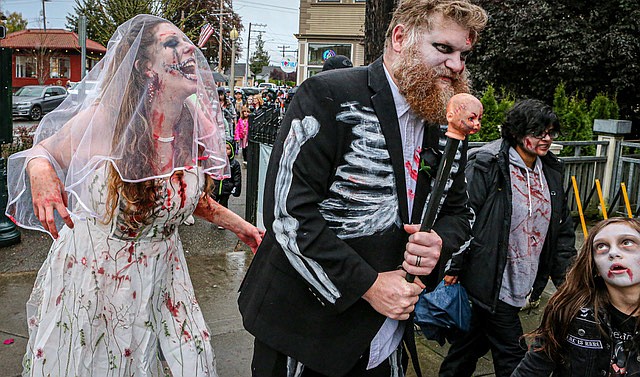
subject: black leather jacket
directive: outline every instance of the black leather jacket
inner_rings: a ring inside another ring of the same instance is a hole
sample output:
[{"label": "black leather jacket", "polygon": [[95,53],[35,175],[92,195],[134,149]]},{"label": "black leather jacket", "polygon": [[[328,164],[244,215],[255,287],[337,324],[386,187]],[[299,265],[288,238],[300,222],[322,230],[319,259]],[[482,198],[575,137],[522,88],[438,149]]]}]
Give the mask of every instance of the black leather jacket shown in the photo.
[{"label": "black leather jacket", "polygon": [[[612,343],[597,329],[593,308],[582,308],[570,325],[566,340],[563,344],[565,359],[564,363],[558,364],[549,359],[544,352],[537,352],[533,349],[541,345],[541,339],[536,340],[514,372],[511,377],[548,376],[553,372],[553,377],[583,377],[608,376],[610,365]],[[628,358],[625,377],[640,376],[640,357],[636,348],[631,350]],[[610,324],[607,316],[604,312],[601,318],[604,331],[610,332]]]},{"label": "black leather jacket", "polygon": [[[474,304],[493,312],[497,304],[507,257],[509,242],[512,205],[512,196],[509,169],[509,144],[499,139],[480,148],[470,150],[466,171],[469,202],[476,216],[472,231],[473,238],[468,248],[459,255],[454,255],[447,275],[458,276]],[[563,282],[566,270],[576,254],[575,243],[575,234],[572,221],[563,192],[563,163],[550,152],[542,158],[543,172],[549,187],[552,211],[548,231],[540,258],[532,296],[540,296],[550,276],[556,286]]]}]

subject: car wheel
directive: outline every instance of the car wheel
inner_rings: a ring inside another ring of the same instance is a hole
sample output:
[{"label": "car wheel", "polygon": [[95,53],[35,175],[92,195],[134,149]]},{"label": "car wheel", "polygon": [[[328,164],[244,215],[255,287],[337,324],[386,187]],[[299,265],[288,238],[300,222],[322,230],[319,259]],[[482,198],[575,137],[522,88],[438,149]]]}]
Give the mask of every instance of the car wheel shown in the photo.
[{"label": "car wheel", "polygon": [[30,119],[36,121],[40,120],[42,116],[42,111],[40,107],[38,106],[33,106],[30,112]]}]

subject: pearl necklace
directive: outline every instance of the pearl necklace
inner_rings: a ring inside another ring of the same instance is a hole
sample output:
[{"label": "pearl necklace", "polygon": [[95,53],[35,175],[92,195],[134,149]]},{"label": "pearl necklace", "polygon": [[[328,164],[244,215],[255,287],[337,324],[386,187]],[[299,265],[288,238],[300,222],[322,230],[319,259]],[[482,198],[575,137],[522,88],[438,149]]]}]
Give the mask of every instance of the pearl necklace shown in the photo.
[{"label": "pearl necklace", "polygon": [[165,137],[161,137],[158,135],[154,134],[154,139],[160,142],[166,143],[170,143],[174,141],[175,140],[175,136]]}]

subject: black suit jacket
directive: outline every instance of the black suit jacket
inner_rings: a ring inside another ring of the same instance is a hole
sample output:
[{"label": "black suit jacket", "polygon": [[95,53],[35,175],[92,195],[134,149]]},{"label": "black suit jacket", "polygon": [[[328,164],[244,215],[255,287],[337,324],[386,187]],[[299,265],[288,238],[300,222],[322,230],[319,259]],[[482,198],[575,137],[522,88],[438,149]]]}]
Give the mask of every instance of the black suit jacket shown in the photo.
[{"label": "black suit jacket", "polygon": [[[265,184],[264,210],[267,233],[254,258],[240,289],[239,305],[245,328],[257,338],[273,348],[301,362],[311,369],[330,376],[340,376],[349,371],[367,348],[385,319],[361,298],[376,280],[378,272],[394,270],[401,264],[408,236],[402,227],[403,223],[419,223],[431,179],[424,173],[419,173],[412,220],[408,216],[401,138],[392,94],[380,59],[368,67],[327,71],[307,79],[299,88],[286,114],[272,152]],[[470,217],[464,180],[464,156],[460,168],[454,169],[453,183],[433,229],[444,239],[442,262],[468,238]],[[441,136],[438,126],[426,128],[423,148],[437,147]],[[433,273],[434,284],[440,277],[438,273]]]}]

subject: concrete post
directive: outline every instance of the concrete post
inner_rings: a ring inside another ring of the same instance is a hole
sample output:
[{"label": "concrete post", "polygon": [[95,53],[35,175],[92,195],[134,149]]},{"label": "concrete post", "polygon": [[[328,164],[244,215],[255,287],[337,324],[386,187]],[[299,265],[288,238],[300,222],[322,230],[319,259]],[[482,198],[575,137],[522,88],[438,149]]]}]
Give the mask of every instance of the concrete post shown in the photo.
[{"label": "concrete post", "polygon": [[[593,131],[598,135],[598,141],[608,141],[609,143],[606,149],[607,163],[606,161],[602,185],[603,183],[603,196],[607,201],[611,194],[615,192],[616,186],[615,178],[620,151],[620,142],[624,139],[624,135],[631,132],[631,126],[632,122],[627,120],[599,119],[594,119]],[[598,144],[596,156],[602,155],[602,146]]]}]

